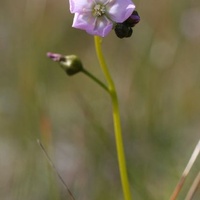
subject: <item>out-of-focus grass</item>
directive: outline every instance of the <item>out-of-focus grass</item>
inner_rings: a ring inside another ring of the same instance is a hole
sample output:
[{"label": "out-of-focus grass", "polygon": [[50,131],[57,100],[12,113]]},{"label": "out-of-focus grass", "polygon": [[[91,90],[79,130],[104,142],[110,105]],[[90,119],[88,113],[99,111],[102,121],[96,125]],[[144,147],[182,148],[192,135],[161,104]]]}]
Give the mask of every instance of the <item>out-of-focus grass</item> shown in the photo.
[{"label": "out-of-focus grass", "polygon": [[[93,43],[93,38],[82,31],[71,28],[73,16],[69,14],[68,1],[39,0],[20,1],[2,0],[0,4],[0,109],[0,199],[8,200],[23,199],[34,200],[69,199],[64,188],[48,165],[35,139],[40,138],[45,145],[59,171],[77,199],[83,200],[88,199],[96,200],[105,199],[122,199],[122,194],[118,171],[109,98],[102,89],[81,74],[69,78],[55,63],[50,62],[45,56],[47,51],[51,51],[66,54],[77,54],[82,60],[86,68],[104,80],[96,59]],[[141,17],[141,21],[134,29],[133,36],[129,39],[120,40],[112,33],[104,40],[103,47],[105,51],[105,55],[118,90],[120,100],[125,149],[131,186],[134,199],[139,200],[153,200],[168,199],[176,184],[199,138],[200,126],[200,28],[199,24],[200,12],[200,3],[196,1],[183,0],[171,1],[153,1],[136,1],[137,9]],[[199,169],[200,164],[199,159],[191,171],[179,199],[184,198]]]}]

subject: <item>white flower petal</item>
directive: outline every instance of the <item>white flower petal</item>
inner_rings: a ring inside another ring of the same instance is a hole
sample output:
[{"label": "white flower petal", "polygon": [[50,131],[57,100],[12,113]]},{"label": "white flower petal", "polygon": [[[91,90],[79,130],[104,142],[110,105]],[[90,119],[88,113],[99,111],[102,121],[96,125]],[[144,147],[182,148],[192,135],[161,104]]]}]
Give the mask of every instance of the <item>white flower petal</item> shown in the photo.
[{"label": "white flower petal", "polygon": [[95,22],[95,18],[91,14],[89,11],[86,15],[86,13],[81,14],[83,13],[78,14],[80,13],[75,13],[73,22],[72,27],[84,30],[90,29],[94,29]]},{"label": "white flower petal", "polygon": [[112,2],[107,5],[107,12],[109,16],[114,22],[121,23],[123,22],[131,15],[135,8],[135,6],[132,2],[131,0],[116,0]]},{"label": "white flower petal", "polygon": [[70,7],[70,11],[71,13],[82,12],[86,9],[86,10],[91,9],[93,4],[94,4],[94,1],[92,0],[69,0]]},{"label": "white flower petal", "polygon": [[96,35],[103,37],[104,37],[112,30],[113,26],[113,22],[108,19],[109,18],[102,16],[104,17],[98,18],[96,18],[96,23],[95,21],[94,28],[92,29],[88,29],[86,30],[89,34]]}]

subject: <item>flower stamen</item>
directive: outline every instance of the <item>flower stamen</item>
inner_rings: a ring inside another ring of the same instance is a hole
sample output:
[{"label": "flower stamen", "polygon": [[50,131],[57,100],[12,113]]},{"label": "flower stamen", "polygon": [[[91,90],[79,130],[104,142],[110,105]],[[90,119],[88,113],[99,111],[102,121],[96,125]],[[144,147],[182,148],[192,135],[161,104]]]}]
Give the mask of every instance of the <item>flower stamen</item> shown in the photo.
[{"label": "flower stamen", "polygon": [[105,6],[100,4],[96,4],[93,8],[93,16],[96,17],[100,17],[104,15],[106,11],[106,7]]}]

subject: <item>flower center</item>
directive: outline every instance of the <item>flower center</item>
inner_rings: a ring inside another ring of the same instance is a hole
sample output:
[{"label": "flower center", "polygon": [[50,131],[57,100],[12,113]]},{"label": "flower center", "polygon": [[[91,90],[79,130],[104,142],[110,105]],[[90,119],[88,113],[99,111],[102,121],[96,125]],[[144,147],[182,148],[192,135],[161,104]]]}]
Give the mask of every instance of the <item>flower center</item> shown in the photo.
[{"label": "flower center", "polygon": [[100,17],[105,14],[106,10],[106,7],[105,6],[100,4],[96,4],[93,8],[93,15],[96,17]]}]

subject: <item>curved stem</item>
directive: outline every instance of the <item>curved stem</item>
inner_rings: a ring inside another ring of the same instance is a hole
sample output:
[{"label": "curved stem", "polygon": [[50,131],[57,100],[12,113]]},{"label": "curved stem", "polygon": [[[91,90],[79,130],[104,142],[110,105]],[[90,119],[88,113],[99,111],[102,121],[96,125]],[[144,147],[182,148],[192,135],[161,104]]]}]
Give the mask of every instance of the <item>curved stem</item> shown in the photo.
[{"label": "curved stem", "polygon": [[86,75],[93,80],[105,90],[108,92],[109,92],[109,91],[108,87],[97,78],[95,76],[85,69],[82,69],[82,72]]},{"label": "curved stem", "polygon": [[118,99],[114,83],[108,69],[103,55],[102,52],[101,44],[102,40],[99,36],[94,36],[95,46],[97,55],[99,62],[108,84],[109,92],[111,99],[112,102],[113,118],[114,127],[116,144],[118,159],[119,168],[122,186],[123,191],[125,200],[131,200],[131,195],[129,183],[127,173],[126,163],[125,159],[123,141],[121,129],[121,124],[120,120],[119,107]]}]

